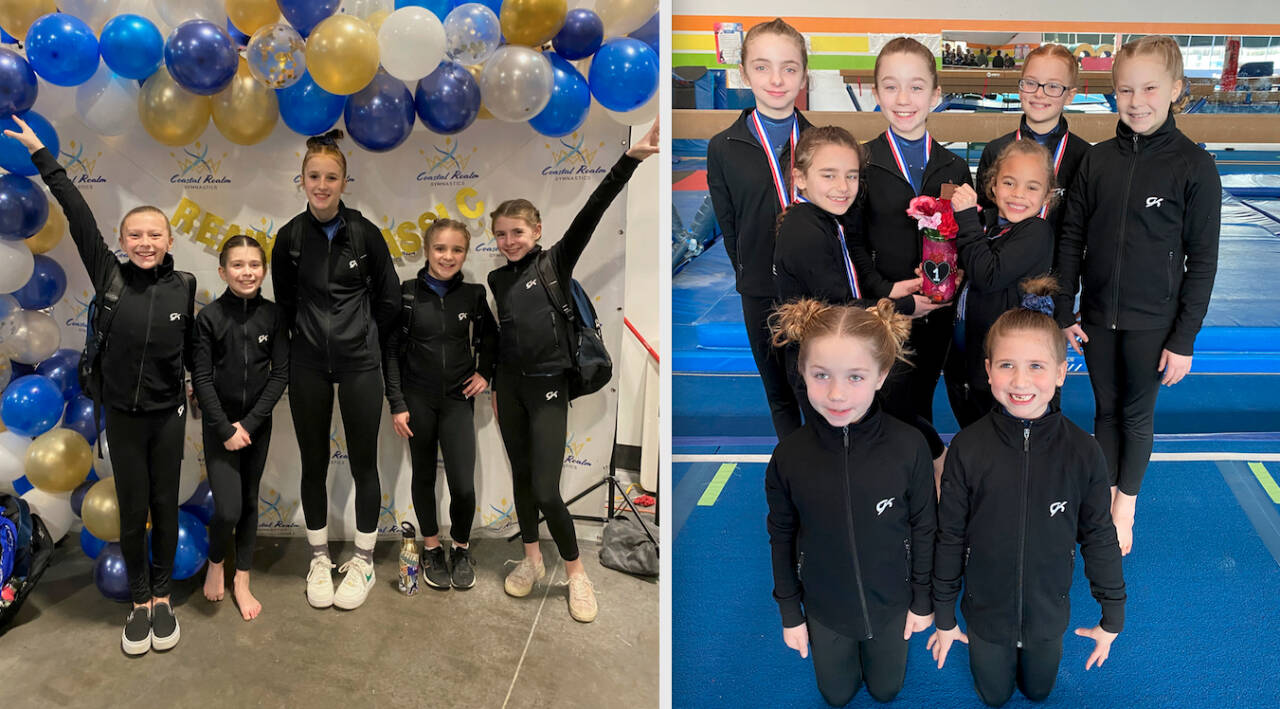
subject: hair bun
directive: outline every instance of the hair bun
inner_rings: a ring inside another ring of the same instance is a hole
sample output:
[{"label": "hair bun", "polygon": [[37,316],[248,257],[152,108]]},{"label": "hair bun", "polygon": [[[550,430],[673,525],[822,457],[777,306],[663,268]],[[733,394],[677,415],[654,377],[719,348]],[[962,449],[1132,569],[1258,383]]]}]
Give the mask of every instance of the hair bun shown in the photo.
[{"label": "hair bun", "polygon": [[808,297],[802,299],[779,306],[769,320],[770,329],[773,334],[772,342],[775,347],[782,347],[789,344],[798,344],[802,342],[813,323],[833,306]]},{"label": "hair bun", "polygon": [[309,137],[306,142],[306,147],[313,150],[325,146],[337,147],[337,141],[342,139],[344,135],[343,131],[335,128],[321,135]]}]

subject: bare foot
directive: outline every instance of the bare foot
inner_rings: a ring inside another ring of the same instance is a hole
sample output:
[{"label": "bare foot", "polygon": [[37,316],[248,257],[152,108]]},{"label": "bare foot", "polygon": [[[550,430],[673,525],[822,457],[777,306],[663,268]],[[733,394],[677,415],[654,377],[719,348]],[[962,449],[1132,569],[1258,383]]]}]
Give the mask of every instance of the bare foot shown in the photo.
[{"label": "bare foot", "polygon": [[1136,496],[1128,495],[1117,491],[1112,507],[1113,522],[1116,527],[1119,546],[1123,555],[1128,555],[1132,549],[1133,539],[1133,531],[1136,509]]},{"label": "bare foot", "polygon": [[225,589],[224,568],[222,563],[216,563],[210,562],[207,566],[206,577],[203,589],[204,594],[207,600],[214,602],[223,600]]},{"label": "bare foot", "polygon": [[249,572],[237,571],[233,581],[233,590],[234,598],[244,620],[250,621],[258,617],[261,611],[261,604],[251,593],[249,589]]}]

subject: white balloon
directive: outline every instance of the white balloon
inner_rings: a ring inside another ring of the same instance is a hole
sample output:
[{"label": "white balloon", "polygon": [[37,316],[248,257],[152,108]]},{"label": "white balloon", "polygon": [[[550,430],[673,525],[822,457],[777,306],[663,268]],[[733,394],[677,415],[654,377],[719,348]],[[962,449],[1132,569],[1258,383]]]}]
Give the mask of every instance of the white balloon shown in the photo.
[{"label": "white balloon", "polygon": [[23,287],[31,277],[34,269],[34,258],[30,250],[23,240],[0,240],[0,293],[11,293]]},{"label": "white balloon", "polygon": [[657,0],[597,0],[594,9],[604,23],[604,37],[613,37],[630,33],[642,27],[659,9],[659,4]]},{"label": "white balloon", "polygon": [[378,34],[382,67],[393,76],[406,81],[419,79],[431,73],[445,56],[445,33],[440,20],[431,11],[419,6],[406,6],[390,14],[382,24]]},{"label": "white balloon", "polygon": [[483,105],[499,120],[510,122],[522,122],[534,117],[545,108],[550,99],[554,83],[554,75],[551,63],[543,54],[528,47],[513,45],[507,45],[498,49],[486,63],[480,78],[481,93]]},{"label": "white balloon", "polygon": [[93,77],[76,89],[76,107],[83,121],[100,135],[111,136],[122,135],[137,123],[139,85],[136,81],[125,79],[114,74],[103,61]]},{"label": "white balloon", "polygon": [[613,120],[623,125],[632,126],[646,126],[652,123],[657,116],[659,104],[659,96],[656,92],[651,99],[639,107],[625,113],[613,111],[602,105],[596,104]]},{"label": "white balloon", "polygon": [[60,347],[61,335],[60,328],[50,315],[42,311],[25,310],[19,315],[18,328],[14,335],[4,343],[11,359],[26,364],[35,365],[52,355]]},{"label": "white balloon", "polygon": [[155,7],[161,18],[164,22],[174,28],[186,21],[193,19],[201,19],[208,20],[224,29],[227,18],[225,7],[225,0],[156,0]]},{"label": "white balloon", "polygon": [[25,474],[25,459],[26,451],[32,439],[7,430],[0,433],[0,482],[10,483]]},{"label": "white balloon", "polygon": [[21,496],[30,506],[32,513],[39,515],[51,537],[56,542],[66,535],[75,518],[70,501],[71,492],[52,494],[34,488]]},{"label": "white balloon", "polygon": [[75,16],[81,19],[93,29],[95,33],[99,33],[106,21],[116,15],[120,4],[120,0],[58,0],[57,4],[61,12]]},{"label": "white balloon", "polygon": [[[99,433],[99,437],[93,447],[93,470],[99,479],[108,477],[112,477],[114,472],[111,460],[107,436],[105,430]],[[99,457],[98,448],[99,444],[101,447],[101,457]]]}]

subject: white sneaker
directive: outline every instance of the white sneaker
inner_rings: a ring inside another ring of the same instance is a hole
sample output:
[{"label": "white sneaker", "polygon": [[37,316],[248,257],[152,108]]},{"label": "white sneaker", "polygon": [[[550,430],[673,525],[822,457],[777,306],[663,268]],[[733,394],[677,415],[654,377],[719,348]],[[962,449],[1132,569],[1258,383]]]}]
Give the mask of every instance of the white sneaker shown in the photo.
[{"label": "white sneaker", "polygon": [[306,594],[308,602],[313,608],[326,608],[334,604],[334,586],[331,571],[335,566],[326,555],[315,555],[312,560],[307,578],[307,585]]},{"label": "white sneaker", "polygon": [[346,575],[333,597],[333,604],[339,608],[347,610],[352,610],[361,606],[375,583],[374,567],[372,563],[359,556],[354,556],[339,568],[340,573],[344,572]]}]

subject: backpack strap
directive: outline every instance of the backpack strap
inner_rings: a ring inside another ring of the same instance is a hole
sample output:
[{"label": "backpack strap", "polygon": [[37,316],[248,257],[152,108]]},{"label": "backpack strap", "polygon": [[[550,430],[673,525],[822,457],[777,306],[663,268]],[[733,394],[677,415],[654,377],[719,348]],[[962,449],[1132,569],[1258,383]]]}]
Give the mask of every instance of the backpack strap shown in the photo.
[{"label": "backpack strap", "polygon": [[347,230],[360,277],[364,283],[367,291],[372,298],[373,292],[373,285],[371,276],[368,271],[366,243],[363,229],[358,228],[354,225],[349,224]]},{"label": "backpack strap", "polygon": [[570,324],[574,324],[577,320],[572,307],[565,295],[565,291],[559,284],[558,278],[548,251],[541,251],[535,259],[535,267],[544,288],[553,306],[563,314]]},{"label": "backpack strap", "polygon": [[410,336],[414,305],[416,300],[418,278],[404,281],[401,285],[401,331],[405,345],[408,345]]},{"label": "backpack strap", "polygon": [[188,291],[188,305],[187,309],[188,323],[193,323],[197,286],[197,281],[194,275],[188,272],[182,271],[175,271],[176,274],[186,287]]},{"label": "backpack strap", "polygon": [[94,337],[97,341],[101,353],[116,313],[118,304],[125,288],[125,284],[122,272],[119,268],[114,268],[109,271],[108,279],[106,287],[100,295],[100,299],[92,325],[94,330]]}]

